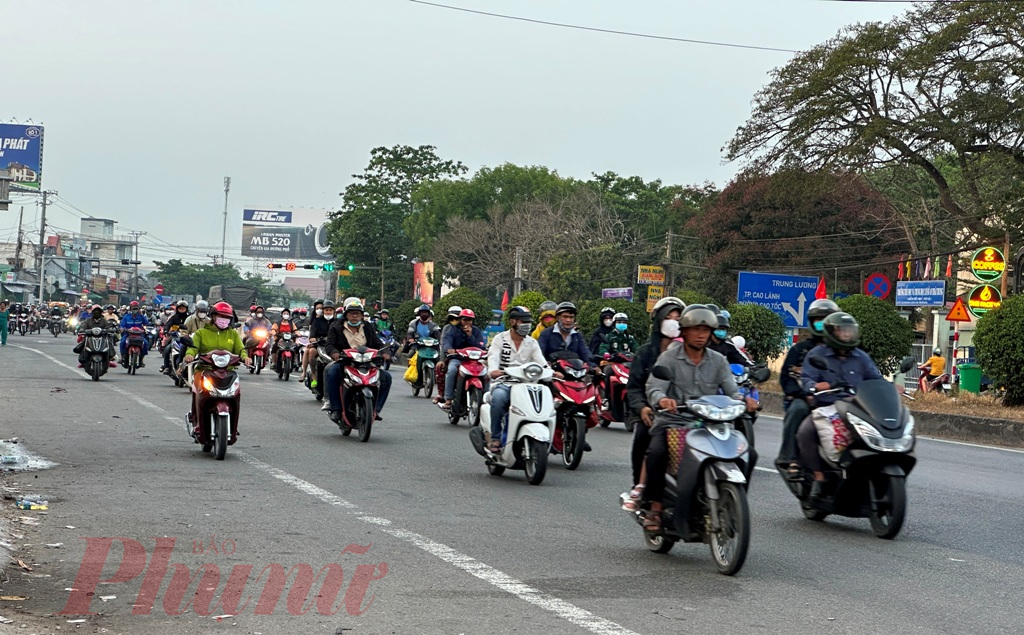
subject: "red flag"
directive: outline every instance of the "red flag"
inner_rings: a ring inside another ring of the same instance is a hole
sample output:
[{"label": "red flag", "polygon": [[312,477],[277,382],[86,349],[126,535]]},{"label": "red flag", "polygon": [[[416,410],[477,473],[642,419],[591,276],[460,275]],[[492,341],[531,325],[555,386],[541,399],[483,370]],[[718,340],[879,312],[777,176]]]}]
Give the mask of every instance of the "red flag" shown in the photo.
[{"label": "red flag", "polygon": [[821,276],[816,290],[815,297],[817,299],[827,299],[828,295],[827,294],[826,285],[824,276]]},{"label": "red flag", "polygon": [[902,256],[901,255],[901,259],[898,265],[898,280],[902,281],[904,276],[904,264],[902,260]]},{"label": "red flag", "polygon": [[507,309],[510,301],[509,296],[508,290],[506,289],[502,298],[501,307],[502,311],[508,310]]},{"label": "red flag", "polygon": [[945,274],[946,277],[952,277],[952,253],[948,257]]}]

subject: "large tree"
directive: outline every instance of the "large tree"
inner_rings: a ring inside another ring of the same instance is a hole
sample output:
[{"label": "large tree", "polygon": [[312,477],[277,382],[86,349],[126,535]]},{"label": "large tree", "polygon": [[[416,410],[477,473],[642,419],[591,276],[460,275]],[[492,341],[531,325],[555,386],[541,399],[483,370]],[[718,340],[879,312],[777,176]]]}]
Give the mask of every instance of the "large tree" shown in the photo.
[{"label": "large tree", "polygon": [[787,65],[774,71],[771,82],[755,96],[752,116],[725,148],[728,159],[747,159],[759,168],[775,169],[782,166],[837,170],[901,166],[918,168],[934,185],[941,208],[979,240],[993,240],[1024,226],[1024,37],[1024,2],[939,2],[920,5],[893,21],[849,26],[832,39],[794,57]]}]

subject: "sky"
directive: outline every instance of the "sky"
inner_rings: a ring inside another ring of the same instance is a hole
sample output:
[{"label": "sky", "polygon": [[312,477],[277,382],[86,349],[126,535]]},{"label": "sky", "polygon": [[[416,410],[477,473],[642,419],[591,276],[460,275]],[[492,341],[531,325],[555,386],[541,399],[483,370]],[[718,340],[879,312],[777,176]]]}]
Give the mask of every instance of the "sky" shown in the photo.
[{"label": "sky", "polygon": [[[172,2],[50,0],[44,3],[0,2],[0,101],[0,120],[45,124],[43,187],[60,193],[46,220],[55,227],[77,232],[82,214],[119,220],[117,232],[144,231],[140,256],[146,265],[171,258],[208,263],[221,249],[225,176],[231,176],[226,257],[252,271],[253,260],[240,257],[242,208],[338,208],[342,191],[366,165],[372,147],[433,144],[441,157],[460,160],[473,170],[506,163],[547,166],[564,176],[582,178],[607,171],[682,184],[727,183],[739,166],[723,162],[721,149],[750,113],[751,98],[793,54],[584,31],[469,13],[402,0],[179,0]],[[794,50],[809,49],[851,23],[886,20],[911,8],[906,3],[815,0],[437,0],[452,6],[537,20],[679,38]],[[0,242],[17,235],[18,204],[0,215]],[[15,197],[25,205],[26,228],[38,231],[38,210],[33,198]]]}]

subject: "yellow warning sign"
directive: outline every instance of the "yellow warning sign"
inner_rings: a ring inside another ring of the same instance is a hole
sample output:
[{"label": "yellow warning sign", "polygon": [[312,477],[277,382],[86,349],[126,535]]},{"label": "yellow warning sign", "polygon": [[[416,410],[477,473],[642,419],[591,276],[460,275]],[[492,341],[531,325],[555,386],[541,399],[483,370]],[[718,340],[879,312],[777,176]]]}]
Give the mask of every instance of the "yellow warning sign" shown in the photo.
[{"label": "yellow warning sign", "polygon": [[957,298],[953,306],[950,310],[945,319],[951,322],[969,322],[971,319],[969,312],[962,298]]}]

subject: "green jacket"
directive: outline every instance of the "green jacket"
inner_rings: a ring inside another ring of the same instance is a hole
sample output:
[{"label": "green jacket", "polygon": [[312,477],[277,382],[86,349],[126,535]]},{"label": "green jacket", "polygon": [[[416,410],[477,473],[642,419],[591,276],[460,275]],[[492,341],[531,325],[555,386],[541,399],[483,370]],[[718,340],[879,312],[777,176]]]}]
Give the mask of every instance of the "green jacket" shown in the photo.
[{"label": "green jacket", "polygon": [[221,331],[211,324],[195,332],[192,336],[192,345],[186,351],[186,356],[196,357],[200,354],[207,354],[215,350],[225,350],[241,357],[243,361],[248,358],[240,336],[235,329],[229,329]]},{"label": "green jacket", "polygon": [[639,349],[640,345],[636,338],[627,332],[622,332],[614,331],[607,335],[607,339],[600,344],[598,350],[598,354],[601,355],[608,353],[613,355],[619,353],[636,353]]}]

